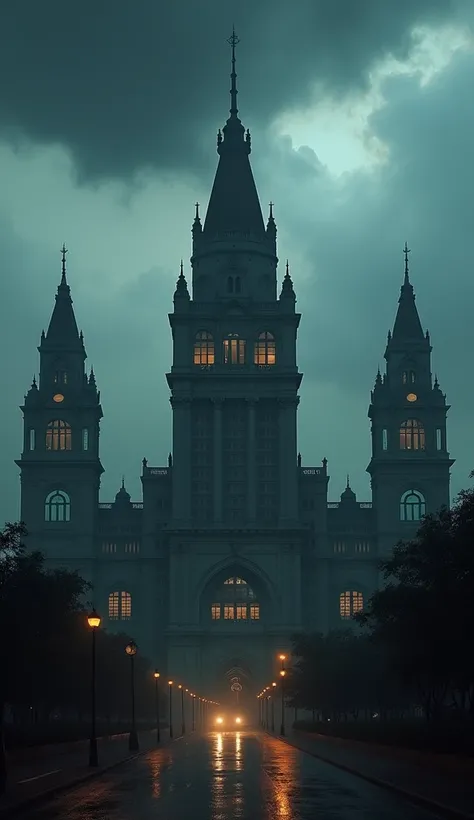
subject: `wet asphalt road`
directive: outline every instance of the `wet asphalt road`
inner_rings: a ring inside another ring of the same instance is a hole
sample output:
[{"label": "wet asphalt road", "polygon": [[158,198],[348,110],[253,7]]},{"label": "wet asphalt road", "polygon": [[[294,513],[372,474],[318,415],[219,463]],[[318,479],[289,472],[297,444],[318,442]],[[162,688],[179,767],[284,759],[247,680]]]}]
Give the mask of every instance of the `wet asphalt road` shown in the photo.
[{"label": "wet asphalt road", "polygon": [[180,739],[168,746],[148,753],[58,797],[52,802],[22,815],[24,819],[47,820],[147,820],[162,818],[169,820],[292,820],[426,820],[432,820],[436,815],[414,806],[388,792],[336,768],[273,738],[256,732],[216,733],[201,737]]}]

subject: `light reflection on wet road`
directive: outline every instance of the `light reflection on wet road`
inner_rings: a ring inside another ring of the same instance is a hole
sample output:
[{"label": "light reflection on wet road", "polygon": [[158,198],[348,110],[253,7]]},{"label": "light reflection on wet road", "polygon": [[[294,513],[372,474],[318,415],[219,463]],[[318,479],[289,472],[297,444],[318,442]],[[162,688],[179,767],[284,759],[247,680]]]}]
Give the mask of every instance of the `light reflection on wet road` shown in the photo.
[{"label": "light reflection on wet road", "polygon": [[170,820],[305,820],[433,820],[435,816],[400,799],[391,794],[275,739],[255,732],[227,733],[223,732],[189,739],[180,739],[169,746],[149,753],[59,797],[47,806],[22,815],[37,820],[149,820],[159,818]]}]

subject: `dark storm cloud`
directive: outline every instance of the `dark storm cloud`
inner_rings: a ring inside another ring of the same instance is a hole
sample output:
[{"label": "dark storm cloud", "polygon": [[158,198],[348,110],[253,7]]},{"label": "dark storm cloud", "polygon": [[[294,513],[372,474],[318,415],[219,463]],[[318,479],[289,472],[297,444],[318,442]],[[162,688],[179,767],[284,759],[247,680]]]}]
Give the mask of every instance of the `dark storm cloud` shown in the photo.
[{"label": "dark storm cloud", "polygon": [[37,142],[65,144],[72,152],[79,176],[88,180],[128,176],[143,168],[199,170],[206,162],[210,123],[221,125],[225,114],[229,57],[225,40],[233,20],[243,41],[239,69],[245,122],[265,122],[272,115],[307,99],[312,85],[317,79],[325,91],[341,95],[364,83],[373,61],[390,51],[403,56],[410,46],[410,31],[416,24],[441,22],[453,16],[465,0],[303,0],[241,0],[236,4],[221,0],[173,0],[165,3],[152,0],[84,0],[79,4],[68,4],[61,0],[17,0],[3,5],[0,32],[0,133],[19,145],[24,138]]}]

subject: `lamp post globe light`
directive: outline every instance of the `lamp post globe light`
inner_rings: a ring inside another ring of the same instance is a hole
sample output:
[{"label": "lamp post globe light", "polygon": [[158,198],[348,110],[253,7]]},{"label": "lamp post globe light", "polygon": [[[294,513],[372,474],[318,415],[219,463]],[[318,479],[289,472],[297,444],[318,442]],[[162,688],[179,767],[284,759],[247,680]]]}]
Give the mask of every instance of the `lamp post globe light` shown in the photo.
[{"label": "lamp post globe light", "polygon": [[173,724],[172,701],[172,692],[173,680],[168,680],[169,694],[169,737],[173,739]]},{"label": "lamp post globe light", "polygon": [[135,677],[134,660],[138,650],[136,643],[132,640],[125,648],[126,654],[130,657],[131,665],[131,697],[132,719],[131,728],[129,738],[129,751],[139,751],[139,745],[138,736],[136,728],[135,707]]},{"label": "lamp post globe light", "polygon": [[275,730],[275,711],[274,707],[275,701],[275,690],[277,686],[277,682],[272,682],[272,688],[273,692],[271,696],[271,729],[273,733]]},{"label": "lamp post globe light", "polygon": [[91,630],[92,636],[91,677],[91,724],[89,748],[89,767],[98,767],[98,752],[96,722],[96,633],[101,623],[101,619],[94,607],[86,619]]},{"label": "lamp post globe light", "polygon": [[159,689],[160,673],[156,668],[154,672],[155,688],[155,702],[156,716],[157,738],[157,743],[159,744],[161,740],[160,731],[160,693]]},{"label": "lamp post globe light", "polygon": [[281,723],[280,732],[281,736],[285,736],[285,678],[286,672],[283,668],[281,671],[280,669],[281,689]]}]

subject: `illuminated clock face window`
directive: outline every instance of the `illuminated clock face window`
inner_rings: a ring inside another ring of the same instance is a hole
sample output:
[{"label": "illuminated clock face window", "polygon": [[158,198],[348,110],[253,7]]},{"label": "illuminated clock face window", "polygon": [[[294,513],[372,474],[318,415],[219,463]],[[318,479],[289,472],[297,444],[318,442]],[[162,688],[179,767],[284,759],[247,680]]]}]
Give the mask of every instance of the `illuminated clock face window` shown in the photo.
[{"label": "illuminated clock face window", "polygon": [[64,401],[64,397],[62,394],[58,393],[53,396],[53,401],[57,403],[60,403]]},{"label": "illuminated clock face window", "polygon": [[410,402],[415,402],[417,399],[417,395],[413,393],[409,393],[407,396],[407,400]]}]

